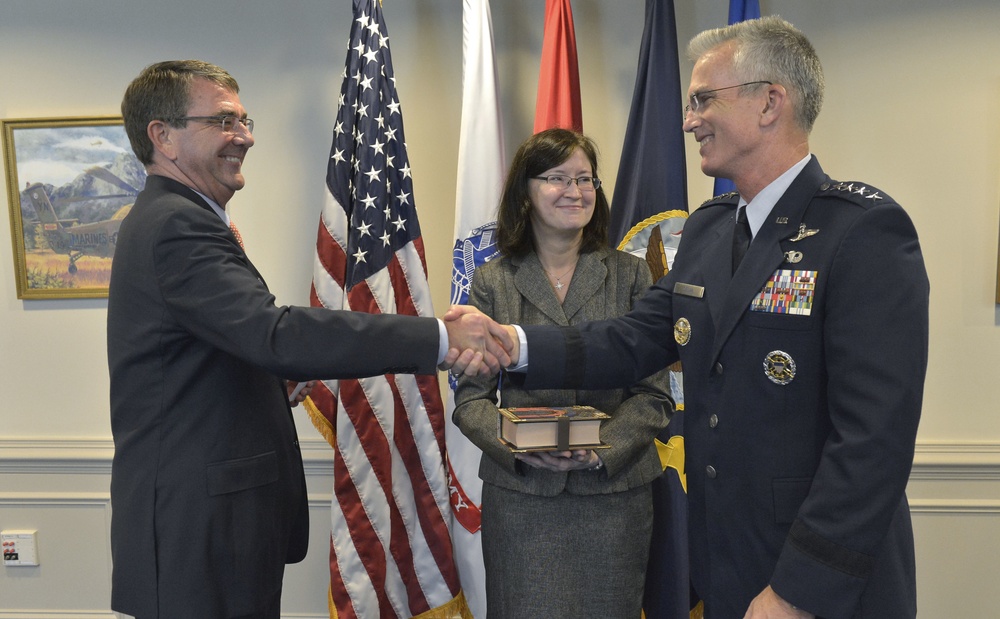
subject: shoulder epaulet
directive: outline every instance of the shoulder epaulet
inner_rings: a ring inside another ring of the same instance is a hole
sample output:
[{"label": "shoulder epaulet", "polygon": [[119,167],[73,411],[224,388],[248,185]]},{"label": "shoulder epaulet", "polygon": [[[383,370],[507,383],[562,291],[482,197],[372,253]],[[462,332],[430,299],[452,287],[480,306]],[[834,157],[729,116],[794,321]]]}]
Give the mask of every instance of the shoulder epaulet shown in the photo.
[{"label": "shoulder epaulet", "polygon": [[698,207],[699,209],[710,206],[727,204],[725,205],[736,205],[739,201],[739,193],[734,191],[716,196],[704,202]]},{"label": "shoulder epaulet", "polygon": [[883,203],[890,203],[895,204],[895,200],[877,188],[858,181],[828,181],[820,185],[818,195],[825,195],[838,197],[863,206],[871,206]]}]

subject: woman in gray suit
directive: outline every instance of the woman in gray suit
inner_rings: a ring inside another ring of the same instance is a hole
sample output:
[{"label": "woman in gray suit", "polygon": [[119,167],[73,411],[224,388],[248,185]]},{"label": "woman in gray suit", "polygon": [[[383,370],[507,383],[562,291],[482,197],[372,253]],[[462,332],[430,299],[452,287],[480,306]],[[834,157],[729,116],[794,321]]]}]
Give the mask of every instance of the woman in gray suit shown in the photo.
[{"label": "woman in gray suit", "polygon": [[[479,474],[483,481],[482,537],[486,574],[487,605],[490,617],[639,617],[652,527],[651,481],[662,473],[653,438],[666,424],[672,411],[667,374],[664,370],[627,389],[593,391],[516,389],[507,379],[461,378],[456,393],[455,423],[483,452]],[[532,136],[520,147],[511,166],[499,207],[497,241],[501,257],[475,270],[469,302],[502,324],[547,324],[567,326],[624,314],[653,282],[645,261],[607,246],[609,207],[598,177],[596,145],[584,135],[562,129],[550,129]],[[607,449],[514,454],[497,439],[497,407],[590,405],[612,416],[600,428]]]}]

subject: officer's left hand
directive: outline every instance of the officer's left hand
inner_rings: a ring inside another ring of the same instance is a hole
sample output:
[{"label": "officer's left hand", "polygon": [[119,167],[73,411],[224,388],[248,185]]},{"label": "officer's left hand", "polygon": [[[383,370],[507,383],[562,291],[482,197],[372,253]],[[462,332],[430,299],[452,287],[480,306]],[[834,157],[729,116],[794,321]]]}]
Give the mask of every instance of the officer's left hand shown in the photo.
[{"label": "officer's left hand", "polygon": [[777,595],[771,587],[767,586],[751,603],[743,619],[815,619],[815,615],[797,608]]}]

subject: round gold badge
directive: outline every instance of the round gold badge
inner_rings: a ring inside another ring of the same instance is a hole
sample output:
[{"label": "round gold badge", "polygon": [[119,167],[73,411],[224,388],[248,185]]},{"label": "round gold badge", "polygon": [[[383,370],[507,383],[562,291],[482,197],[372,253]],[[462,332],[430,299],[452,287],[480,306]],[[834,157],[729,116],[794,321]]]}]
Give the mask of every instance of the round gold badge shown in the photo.
[{"label": "round gold badge", "polygon": [[673,331],[675,340],[676,343],[681,346],[685,346],[690,341],[691,333],[691,325],[688,319],[681,317],[675,323]]},{"label": "round gold badge", "polygon": [[793,380],[796,372],[796,364],[789,354],[779,350],[770,352],[766,355],[763,364],[765,373],[769,380],[779,385],[787,385]]}]

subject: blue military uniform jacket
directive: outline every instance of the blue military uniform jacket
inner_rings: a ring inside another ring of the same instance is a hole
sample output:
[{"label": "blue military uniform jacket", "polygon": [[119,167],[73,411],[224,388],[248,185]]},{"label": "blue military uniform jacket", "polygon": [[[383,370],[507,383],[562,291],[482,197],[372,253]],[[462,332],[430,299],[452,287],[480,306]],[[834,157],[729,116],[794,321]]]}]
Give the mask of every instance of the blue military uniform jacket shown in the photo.
[{"label": "blue military uniform jacket", "polygon": [[730,264],[737,195],[713,199],[690,215],[673,269],[623,318],[559,330],[525,326],[530,354],[524,388],[561,384],[603,388],[636,380],[678,359],[683,362],[690,549],[693,586],[705,601],[707,618],[742,617],[752,599],[770,584],[778,594],[799,607],[829,619],[915,617],[913,533],[904,492],[911,467],[927,360],[929,286],[915,229],[903,209],[884,193],[865,184],[832,182],[814,157],[775,205],[734,275]]}]

